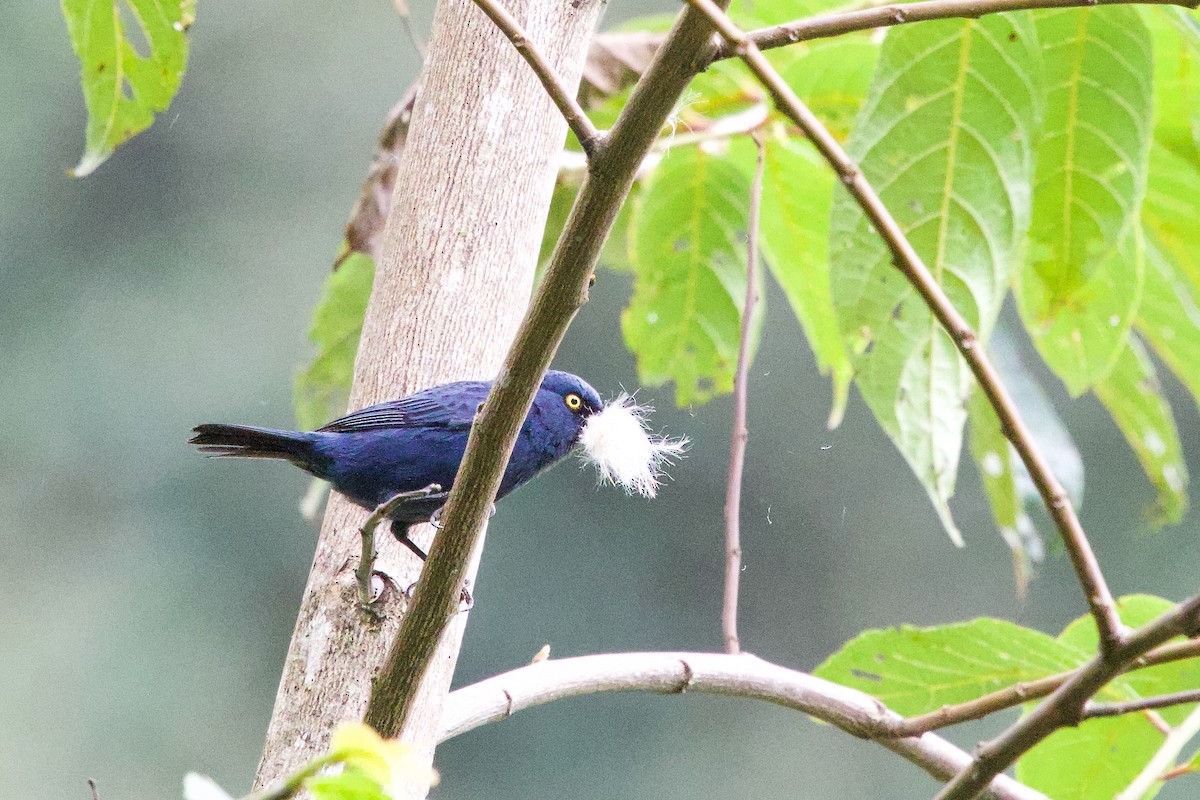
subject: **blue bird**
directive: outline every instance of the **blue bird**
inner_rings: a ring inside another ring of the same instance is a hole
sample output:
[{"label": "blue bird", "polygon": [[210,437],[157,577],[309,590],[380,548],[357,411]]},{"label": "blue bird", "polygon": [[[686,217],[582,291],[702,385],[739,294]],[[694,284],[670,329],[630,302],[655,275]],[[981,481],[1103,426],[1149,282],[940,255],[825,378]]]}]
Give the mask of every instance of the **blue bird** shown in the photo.
[{"label": "blue bird", "polygon": [[[462,461],[473,420],[491,388],[492,382],[464,381],[440,385],[403,398],[363,408],[309,433],[224,424],[197,425],[189,442],[211,456],[282,459],[331,484],[332,488],[359,506],[372,510],[401,493],[418,493],[433,484],[442,490],[401,502],[389,515],[396,537],[424,561],[426,554],[408,538],[409,526],[428,520],[444,504]],[[542,381],[518,437],[496,499],[502,498],[568,454],[574,448],[589,417],[603,409],[597,390],[577,376],[561,371],[548,371]]]}]

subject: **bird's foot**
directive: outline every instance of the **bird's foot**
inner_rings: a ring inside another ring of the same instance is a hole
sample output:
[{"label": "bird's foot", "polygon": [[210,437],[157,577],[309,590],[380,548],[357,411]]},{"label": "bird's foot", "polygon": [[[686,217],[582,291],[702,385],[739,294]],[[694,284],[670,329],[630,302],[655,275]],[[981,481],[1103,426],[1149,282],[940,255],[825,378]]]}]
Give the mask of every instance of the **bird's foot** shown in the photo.
[{"label": "bird's foot", "polygon": [[360,610],[376,619],[382,619],[383,615],[378,606],[389,589],[393,591],[399,591],[399,587],[391,576],[384,572],[377,570],[372,570],[369,581],[368,591],[365,596],[360,593],[359,602]]},{"label": "bird's foot", "polygon": [[[474,598],[471,590],[472,582],[468,579],[466,579],[460,591],[459,604],[458,611],[461,613],[472,609],[474,605]],[[417,583],[415,582],[408,586],[403,593],[406,598],[412,601]]]}]

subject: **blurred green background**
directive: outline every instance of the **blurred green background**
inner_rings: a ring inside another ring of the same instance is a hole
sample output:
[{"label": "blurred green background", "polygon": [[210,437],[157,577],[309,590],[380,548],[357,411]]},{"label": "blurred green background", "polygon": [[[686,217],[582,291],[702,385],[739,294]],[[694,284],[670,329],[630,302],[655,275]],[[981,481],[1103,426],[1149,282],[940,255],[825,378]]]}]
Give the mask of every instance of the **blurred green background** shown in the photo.
[{"label": "blurred green background", "polygon": [[[190,426],[210,420],[289,426],[293,372],[308,354],[305,331],[383,117],[419,67],[390,2],[358,5],[202,2],[182,93],[160,121],[84,182],[65,177],[82,150],[84,119],[76,65],[56,3],[7,3],[0,19],[0,335],[0,797],[87,798],[86,777],[98,780],[102,800],[177,798],[184,771],[205,771],[234,792],[246,790],[255,767],[317,531],[296,513],[306,476],[282,465],[206,461],[185,444]],[[837,432],[824,429],[830,395],[781,296],[770,294],[766,339],[753,370],[744,516],[743,642],[749,651],[806,670],[865,627],[996,615],[1054,632],[1084,610],[1069,564],[1054,550],[1023,603],[1015,598],[1008,551],[995,533],[975,475],[965,467],[954,507],[969,547],[952,548],[919,486],[857,398]],[[465,683],[525,663],[546,642],[557,657],[611,650],[719,648],[721,508],[731,403],[676,411],[667,388],[641,393],[660,407],[654,421],[695,444],[655,502],[627,498],[567,464],[505,501],[493,523],[457,682]],[[559,703],[467,735],[438,751],[442,798],[928,797],[935,785],[918,770],[881,749],[772,706],[692,695],[595,697]],[[1071,402],[1050,382],[1054,399],[1080,446],[1089,473],[1082,515],[1116,593],[1146,591],[1177,599],[1196,589],[1195,514],[1177,529],[1147,533],[1142,510],[1153,496],[1116,430],[1093,399]],[[582,374],[606,394],[637,386],[633,361],[620,344],[619,313],[629,294],[629,277],[605,272],[555,363]],[[1186,452],[1194,452],[1200,433],[1196,411],[1172,385]],[[671,5],[613,4],[607,22]],[[994,728],[977,724],[951,735],[968,747]],[[425,28],[432,8],[420,6],[416,26]],[[1192,796],[1182,784],[1161,797]]]}]

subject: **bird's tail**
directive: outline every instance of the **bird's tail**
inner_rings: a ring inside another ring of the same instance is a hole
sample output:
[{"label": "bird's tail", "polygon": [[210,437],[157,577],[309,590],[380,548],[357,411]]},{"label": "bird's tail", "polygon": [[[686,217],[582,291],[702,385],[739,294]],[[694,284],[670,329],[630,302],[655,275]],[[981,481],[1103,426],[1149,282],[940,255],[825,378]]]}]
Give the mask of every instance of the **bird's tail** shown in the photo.
[{"label": "bird's tail", "polygon": [[214,457],[235,457],[281,459],[287,460],[307,471],[312,471],[315,454],[310,434],[237,425],[219,424],[203,424],[194,428],[190,444],[197,445],[201,452]]}]

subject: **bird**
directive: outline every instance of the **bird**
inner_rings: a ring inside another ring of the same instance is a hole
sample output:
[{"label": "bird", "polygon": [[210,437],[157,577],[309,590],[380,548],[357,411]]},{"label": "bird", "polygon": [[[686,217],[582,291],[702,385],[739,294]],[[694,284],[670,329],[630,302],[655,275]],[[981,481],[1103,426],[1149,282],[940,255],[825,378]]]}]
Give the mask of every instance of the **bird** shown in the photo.
[{"label": "bird", "polygon": [[[230,424],[202,424],[195,427],[190,442],[208,456],[283,459],[324,481],[353,503],[371,511],[400,494],[411,495],[400,500],[388,514],[394,536],[423,561],[427,554],[408,537],[410,526],[427,521],[444,505],[464,455],[471,426],[492,386],[492,381],[459,381],[436,386],[398,399],[359,409],[310,433]],[[554,369],[545,374],[522,426],[496,497],[501,499],[570,453],[575,447],[589,419],[605,408],[597,391],[581,377]]]}]

